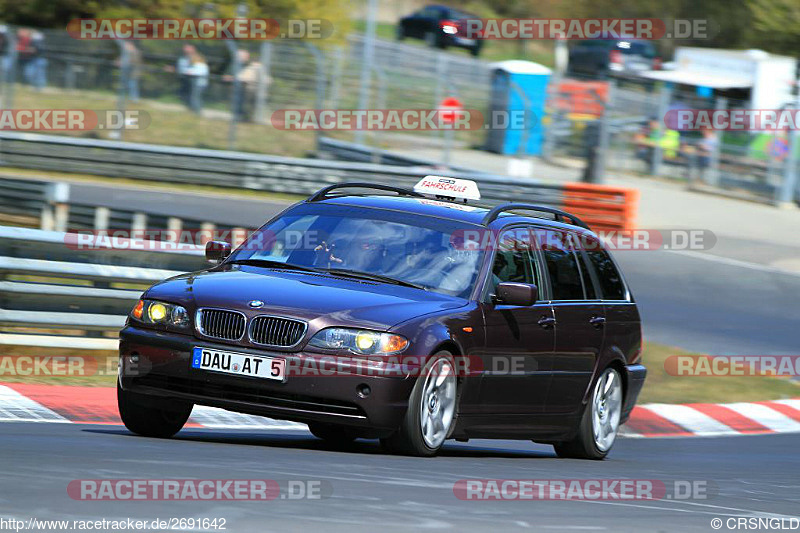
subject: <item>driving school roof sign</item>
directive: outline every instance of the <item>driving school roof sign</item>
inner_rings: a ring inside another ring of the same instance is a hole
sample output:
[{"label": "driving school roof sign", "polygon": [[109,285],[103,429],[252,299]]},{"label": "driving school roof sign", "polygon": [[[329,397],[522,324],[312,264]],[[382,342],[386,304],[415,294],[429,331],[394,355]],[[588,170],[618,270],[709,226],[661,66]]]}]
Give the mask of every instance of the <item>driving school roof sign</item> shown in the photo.
[{"label": "driving school roof sign", "polygon": [[471,180],[429,175],[421,179],[414,187],[414,191],[421,194],[440,196],[469,200],[479,200],[481,196],[477,184]]}]

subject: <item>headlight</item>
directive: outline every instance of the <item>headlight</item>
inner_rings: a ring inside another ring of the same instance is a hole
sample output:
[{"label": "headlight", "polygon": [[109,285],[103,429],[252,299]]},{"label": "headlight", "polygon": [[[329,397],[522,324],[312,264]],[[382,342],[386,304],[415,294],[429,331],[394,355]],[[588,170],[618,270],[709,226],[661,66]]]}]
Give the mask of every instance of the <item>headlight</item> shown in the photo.
[{"label": "headlight", "polygon": [[328,328],[320,331],[310,340],[309,344],[314,347],[332,350],[347,350],[354,353],[365,355],[388,355],[397,354],[406,349],[409,343],[407,339],[398,335],[364,330],[340,328]]},{"label": "headlight", "polygon": [[136,320],[146,324],[157,324],[176,327],[177,328],[188,328],[190,324],[188,311],[183,306],[150,300],[139,300],[131,312],[131,317]]}]

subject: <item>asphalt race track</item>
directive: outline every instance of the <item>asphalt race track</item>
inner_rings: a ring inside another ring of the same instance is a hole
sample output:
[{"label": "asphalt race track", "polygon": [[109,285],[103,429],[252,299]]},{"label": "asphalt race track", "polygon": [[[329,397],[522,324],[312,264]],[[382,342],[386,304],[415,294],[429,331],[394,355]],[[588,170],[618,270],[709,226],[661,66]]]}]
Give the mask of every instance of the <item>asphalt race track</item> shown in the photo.
[{"label": "asphalt race track", "polygon": [[[184,429],[173,441],[135,437],[120,426],[7,423],[0,425],[0,454],[4,459],[0,514],[18,519],[106,520],[187,517],[226,518],[228,531],[296,531],[320,528],[342,531],[409,530],[654,531],[711,531],[710,520],[716,517],[797,517],[800,513],[800,458],[797,453],[800,435],[678,439],[621,439],[608,459],[602,462],[557,459],[550,447],[519,441],[481,441],[447,444],[439,458],[425,459],[385,455],[375,441],[359,441],[346,450],[333,448],[305,432],[278,431],[259,433]],[[103,478],[320,480],[330,488],[330,495],[316,500],[277,499],[267,502],[74,501],[65,491],[70,480]],[[453,485],[458,479],[631,479],[708,481],[720,491],[711,499],[678,501],[461,501],[454,496]]]}]

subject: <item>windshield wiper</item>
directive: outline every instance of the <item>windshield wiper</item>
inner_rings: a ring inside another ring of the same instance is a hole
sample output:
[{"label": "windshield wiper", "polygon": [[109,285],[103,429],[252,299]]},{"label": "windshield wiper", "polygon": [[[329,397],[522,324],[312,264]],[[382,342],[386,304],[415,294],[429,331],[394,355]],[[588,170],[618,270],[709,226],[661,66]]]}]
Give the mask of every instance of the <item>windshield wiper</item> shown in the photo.
[{"label": "windshield wiper", "polygon": [[255,258],[248,258],[246,259],[238,259],[225,262],[228,264],[241,264],[267,267],[272,268],[312,272],[318,273],[321,270],[311,267],[267,259]]},{"label": "windshield wiper", "polygon": [[340,269],[333,268],[322,270],[325,272],[336,275],[341,276],[351,277],[394,284],[406,287],[414,288],[427,291],[429,289],[421,285],[384,275],[346,269]]}]

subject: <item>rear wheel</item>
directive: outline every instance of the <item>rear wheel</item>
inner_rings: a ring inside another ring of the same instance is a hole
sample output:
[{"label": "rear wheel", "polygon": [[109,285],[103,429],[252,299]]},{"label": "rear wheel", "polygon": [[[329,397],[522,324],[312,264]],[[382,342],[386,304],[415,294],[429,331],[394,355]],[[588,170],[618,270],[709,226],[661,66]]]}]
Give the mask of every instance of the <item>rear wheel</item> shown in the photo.
[{"label": "rear wheel", "polygon": [[405,31],[402,25],[398,24],[397,28],[396,29],[396,40],[401,41],[405,39],[406,35],[405,36]]},{"label": "rear wheel", "polygon": [[439,451],[449,434],[456,412],[456,403],[457,383],[452,355],[449,351],[440,351],[433,355],[425,366],[411,393],[408,410],[400,428],[389,437],[381,440],[385,448],[392,452],[419,456],[433,456]]},{"label": "rear wheel", "polygon": [[148,397],[129,391],[123,390],[118,381],[117,388],[118,411],[125,427],[132,432],[146,437],[165,438],[171,437],[180,431],[190,416],[193,407],[193,403],[177,400]]},{"label": "rear wheel", "polygon": [[614,368],[607,368],[600,377],[595,386],[589,403],[584,410],[577,435],[572,440],[553,444],[558,457],[570,458],[601,459],[606,457],[614,443],[617,435],[621,415],[623,391],[621,379],[619,374]]}]

